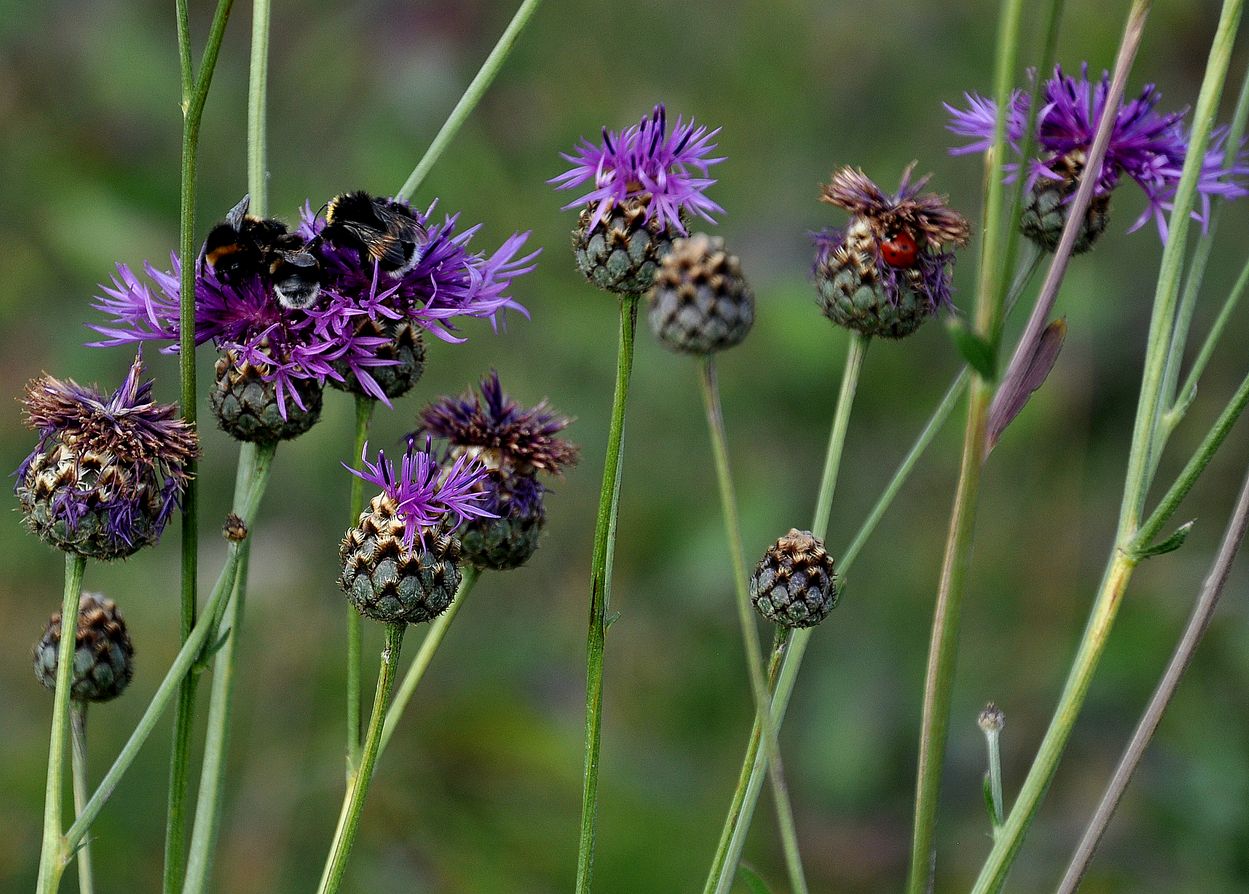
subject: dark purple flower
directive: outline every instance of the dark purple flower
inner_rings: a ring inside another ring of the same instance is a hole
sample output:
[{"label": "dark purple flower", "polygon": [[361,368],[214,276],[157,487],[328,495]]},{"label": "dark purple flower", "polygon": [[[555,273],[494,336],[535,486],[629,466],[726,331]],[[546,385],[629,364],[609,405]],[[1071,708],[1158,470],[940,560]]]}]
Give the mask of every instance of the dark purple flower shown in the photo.
[{"label": "dark purple flower", "polygon": [[[104,558],[117,558],[159,538],[190,477],[189,465],[200,451],[194,428],[179,417],[176,405],[155,403],[151,398],[152,382],[141,382],[141,356],[137,355],[124,382],[112,395],[47,375],[32,381],[22,402],[27,426],[39,433],[39,443],[16,470],[16,490],[32,528],[61,547]],[[77,530],[89,520],[92,530]]]},{"label": "dark purple flower", "polygon": [[682,211],[714,222],[710,215],[724,211],[703,192],[716,181],[707,177],[709,167],[725,159],[709,156],[717,147],[713,141],[719,131],[678,118],[672,133],[668,133],[665,107],[661,104],[637,124],[616,132],[603,128],[601,143],[595,144],[583,138],[571,153],[560,153],[573,167],[549,181],[559,189],[573,189],[590,182],[593,187],[565,206],[565,210],[589,204],[595,207],[588,229],[593,229],[615,206],[633,198],[645,201],[647,222],[653,218],[661,229],[669,225],[684,235],[686,231],[681,220]]},{"label": "dark purple flower", "polygon": [[[1182,122],[1187,109],[1163,115],[1154,110],[1162,97],[1152,83],[1144,88],[1138,98],[1120,104],[1105,159],[1096,179],[1095,196],[1108,196],[1125,173],[1139,184],[1148,199],[1148,206],[1129,231],[1139,229],[1152,215],[1165,241],[1167,229],[1165,212],[1170,210],[1187,154],[1189,136]],[[1106,104],[1110,80],[1108,71],[1095,84],[1089,80],[1087,63],[1083,64],[1079,79],[1065,75],[1059,66],[1043,88],[1044,101],[1035,118],[1035,142],[1041,154],[1029,161],[1027,185],[1030,190],[1040,179],[1062,181],[1073,166],[1081,170]],[[1247,194],[1241,179],[1249,173],[1249,166],[1242,159],[1224,171],[1225,128],[1215,129],[1198,184],[1201,207],[1193,212],[1193,218],[1207,225],[1211,197],[1236,198]],[[997,109],[992,100],[967,92],[967,110],[944,104],[951,117],[948,129],[972,142],[950,150],[954,155],[985,151],[991,146]],[[1019,153],[1027,124],[1031,97],[1021,91],[1013,92],[1006,133],[1011,146]],[[1018,166],[1012,164],[1010,177],[1017,176]]]},{"label": "dark purple flower", "polygon": [[453,529],[463,522],[476,518],[495,517],[482,505],[485,496],[479,486],[487,471],[486,467],[474,458],[463,455],[450,464],[439,462],[427,443],[425,450],[416,449],[411,442],[398,467],[379,449],[376,462],[367,461],[367,443],[363,460],[364,470],[359,472],[343,464],[354,475],[376,486],[394,502],[396,515],[404,524],[404,547],[411,550],[418,539],[424,549],[426,535]]},{"label": "dark purple flower", "polygon": [[[359,323],[407,320],[447,341],[463,341],[453,333],[456,317],[488,318],[495,327],[504,309],[525,310],[507,294],[515,278],[531,270],[538,251],[520,255],[528,234],[513,234],[493,255],[471,253],[466,246],[480,226],[456,232],[456,216],[431,225],[420,262],[398,280],[380,273],[376,264],[363,264],[357,253],[320,242],[317,248],[324,281],[319,302],[305,309],[284,308],[259,276],[225,281],[208,264],[200,263],[197,270],[196,345],[212,340],[220,350],[231,350],[263,371],[262,379],[275,385],[283,415],[287,396],[303,408],[293,380],[342,381],[345,373],[355,376],[370,395],[390,403],[369,369],[396,363],[380,357],[378,351],[389,340],[370,333]],[[105,337],[91,346],[110,346],[147,341],[171,342],[162,350],[175,353],[179,334],[180,263],[175,255],[169,273],[146,263],[143,267],[151,286],[120,263],[110,285],[104,285],[94,307],[112,319],[110,323],[90,326]],[[305,206],[301,235],[310,239],[322,226]]]}]

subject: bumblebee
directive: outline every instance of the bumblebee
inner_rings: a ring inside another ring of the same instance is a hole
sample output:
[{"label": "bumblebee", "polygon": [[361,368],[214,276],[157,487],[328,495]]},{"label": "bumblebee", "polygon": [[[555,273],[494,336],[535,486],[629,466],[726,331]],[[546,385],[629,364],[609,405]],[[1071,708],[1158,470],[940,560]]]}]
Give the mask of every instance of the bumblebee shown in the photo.
[{"label": "bumblebee", "polygon": [[359,253],[362,262],[374,261],[384,273],[397,280],[412,269],[420,261],[428,232],[413,211],[404,204],[395,200],[375,197],[362,190],[336,195],[326,205],[326,225],[320,234],[321,238],[337,246],[353,248]]},{"label": "bumblebee", "polygon": [[245,195],[242,200],[227,213],[225,220],[213,227],[206,239],[203,252],[204,261],[222,278],[229,281],[248,276],[259,276],[271,285],[280,304],[291,309],[302,309],[314,304],[320,293],[320,265],[310,246],[296,234],[289,232],[285,222],[271,218],[262,219],[247,214],[251,196]]}]

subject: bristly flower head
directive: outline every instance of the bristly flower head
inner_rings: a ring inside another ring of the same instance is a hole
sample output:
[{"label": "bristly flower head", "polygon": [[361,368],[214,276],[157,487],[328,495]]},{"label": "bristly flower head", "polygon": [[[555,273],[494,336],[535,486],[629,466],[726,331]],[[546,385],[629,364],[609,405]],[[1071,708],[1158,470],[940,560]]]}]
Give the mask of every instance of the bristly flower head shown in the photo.
[{"label": "bristly flower head", "polygon": [[490,466],[508,466],[509,470],[523,475],[538,471],[556,474],[577,461],[579,448],[556,435],[571,424],[571,419],[552,410],[545,399],[532,408],[523,408],[503,391],[496,372],[492,371],[480,383],[480,397],[470,392],[458,398],[444,397],[427,406],[421,413],[418,432],[445,439],[453,447],[466,448],[465,452],[480,456]]},{"label": "bristly flower head", "polygon": [[[1167,231],[1165,212],[1170,210],[1188,151],[1189,136],[1182,122],[1187,110],[1164,114],[1154,111],[1162,96],[1153,84],[1148,84],[1137,98],[1120,104],[1104,162],[1097,176],[1094,198],[1109,196],[1125,173],[1142,187],[1149,205],[1128,231],[1139,229],[1152,215],[1165,242]],[[1059,65],[1043,87],[1044,100],[1035,117],[1034,141],[1041,155],[1028,161],[1027,186],[1030,190],[1040,181],[1065,181],[1080,173],[1106,106],[1110,77],[1106,71],[1096,83],[1090,81],[1086,62],[1078,78],[1065,75]],[[1249,172],[1243,160],[1223,170],[1225,129],[1215,129],[1198,184],[1201,206],[1192,216],[1206,226],[1211,197],[1236,198],[1247,194],[1240,179]],[[996,102],[973,93],[966,93],[967,110],[944,104],[951,117],[948,130],[973,141],[950,151],[957,155],[988,150],[992,142],[997,111]],[[1030,109],[1030,96],[1019,90],[1013,92],[1006,124],[1007,138],[1016,153],[1021,152]],[[1018,175],[1018,165],[1011,165],[1011,178]]]},{"label": "bristly flower head", "polygon": [[119,558],[157,540],[191,476],[187,467],[199,452],[195,429],[179,417],[177,406],[152,401],[152,382],[139,382],[142,371],[141,357],[137,355],[123,384],[111,395],[48,375],[32,381],[23,400],[26,424],[40,435],[38,444],[17,469],[15,488],[32,529],[61,548],[101,558]]},{"label": "bristly flower head", "polygon": [[398,467],[379,449],[376,462],[368,462],[366,443],[363,471],[357,471],[343,464],[354,475],[378,487],[394,504],[395,514],[404,525],[403,541],[405,549],[412,550],[418,539],[424,549],[426,536],[452,530],[464,521],[494,515],[481,505],[485,495],[478,486],[488,471],[476,458],[462,456],[449,465],[438,461],[428,443],[424,449],[416,449],[411,442]]},{"label": "bristly flower head", "polygon": [[[384,402],[390,402],[368,370],[396,363],[378,355],[388,341],[359,325],[364,319],[382,323],[406,320],[446,341],[463,341],[453,333],[455,317],[489,318],[493,324],[504,309],[525,310],[507,294],[514,279],[532,269],[537,252],[518,257],[528,234],[513,234],[493,255],[471,253],[466,245],[480,227],[456,231],[457,218],[451,215],[438,224],[427,224],[432,208],[423,218],[429,234],[419,263],[397,280],[380,275],[375,264],[363,265],[357,253],[337,250],[322,241],[318,250],[324,281],[321,300],[306,309],[285,308],[259,276],[225,281],[206,263],[197,264],[196,345],[212,340],[220,350],[233,352],[262,371],[262,381],[274,384],[283,416],[288,397],[305,410],[293,383],[297,380],[342,381],[345,374],[355,375],[366,392]],[[163,351],[176,352],[179,333],[179,259],[174,256],[170,273],[146,263],[144,269],[154,289],[122,263],[94,306],[112,321],[90,327],[105,337],[91,346],[110,346],[147,341],[169,342]],[[301,235],[309,239],[322,226],[305,206]]]},{"label": "bristly flower head", "polygon": [[714,139],[719,131],[678,118],[674,128],[668,132],[665,106],[660,104],[637,124],[616,132],[603,127],[601,143],[595,144],[584,138],[572,151],[561,156],[574,167],[548,181],[560,189],[573,189],[591,181],[593,187],[565,206],[565,210],[587,205],[595,206],[588,229],[593,228],[608,215],[614,206],[635,199],[645,204],[645,221],[654,220],[660,229],[671,226],[684,236],[686,231],[681,219],[682,211],[714,222],[711,215],[724,210],[703,193],[716,181],[707,177],[709,167],[725,159],[708,156],[717,148]]},{"label": "bristly flower head", "polygon": [[888,196],[859,169],[843,166],[821,190],[821,200],[847,210],[851,217],[847,226],[812,234],[817,250],[815,271],[823,312],[835,322],[873,336],[899,338],[911,333],[938,308],[952,306],[950,277],[954,256],[944,247],[965,245],[970,237],[970,226],[963,216],[948,207],[944,197],[923,190],[929,177],[911,181],[914,162],[904,173],[897,193]]}]

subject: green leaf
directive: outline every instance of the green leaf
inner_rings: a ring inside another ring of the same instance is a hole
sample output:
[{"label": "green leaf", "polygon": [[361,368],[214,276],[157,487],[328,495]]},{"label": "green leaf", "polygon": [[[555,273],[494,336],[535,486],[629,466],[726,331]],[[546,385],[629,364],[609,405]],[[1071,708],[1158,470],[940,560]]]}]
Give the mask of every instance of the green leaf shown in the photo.
[{"label": "green leaf", "polygon": [[604,628],[605,630],[617,621],[621,617],[621,613],[619,610],[608,615],[604,619]]},{"label": "green leaf", "polygon": [[996,351],[993,345],[959,321],[953,321],[947,327],[961,356],[986,381],[994,381],[997,376],[997,364]]},{"label": "green leaf", "polygon": [[992,829],[996,830],[1001,824],[997,814],[997,810],[993,799],[991,779],[990,775],[987,771],[983,777],[983,794],[987,811]]},{"label": "green leaf", "polygon": [[746,885],[751,894],[772,894],[771,890],[760,876],[755,871],[745,864],[739,864],[738,876]]},{"label": "green leaf", "polygon": [[1150,546],[1140,549],[1136,554],[1136,559],[1145,559],[1166,554],[1179,549],[1184,543],[1196,520],[1191,520],[1181,526],[1169,537],[1165,540]]}]

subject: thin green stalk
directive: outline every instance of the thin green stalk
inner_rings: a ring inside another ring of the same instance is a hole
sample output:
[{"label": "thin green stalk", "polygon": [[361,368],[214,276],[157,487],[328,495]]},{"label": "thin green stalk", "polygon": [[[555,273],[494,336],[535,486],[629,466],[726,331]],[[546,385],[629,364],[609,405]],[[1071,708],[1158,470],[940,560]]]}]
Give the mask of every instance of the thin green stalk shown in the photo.
[{"label": "thin green stalk", "polygon": [[332,894],[338,890],[345,874],[347,861],[356,836],[365,798],[379,751],[383,723],[394,682],[406,625],[402,624],[387,624],[374,702],[362,753],[360,767],[347,794],[345,820],[339,827],[331,844],[326,866],[318,890],[318,894]]},{"label": "thin green stalk", "polygon": [[424,155],[396,195],[406,200],[411,200],[419,186],[475,108],[507,59],[519,36],[540,4],[541,0],[524,0],[496,44],[438,132]]},{"label": "thin green stalk", "polygon": [[384,752],[404,712],[432,659],[464,602],[480,577],[481,571],[476,566],[468,565],[462,570],[462,577],[453,601],[446,611],[430,623],[419,650],[401,682],[384,720],[379,747],[379,755]]},{"label": "thin green stalk", "polygon": [[1151,481],[1152,460],[1160,414],[1164,411],[1164,379],[1175,327],[1181,277],[1190,224],[1190,216],[1232,52],[1244,0],[1225,0],[1208,60],[1194,115],[1185,164],[1174,196],[1167,241],[1163,252],[1151,319],[1142,384],[1125,481],[1126,498],[1121,509],[1118,532],[1120,542],[1130,538],[1138,526]]},{"label": "thin green stalk", "polygon": [[[759,747],[763,731],[756,717],[741,777],[734,793],[704,891],[708,894],[726,894],[731,888],[763,782],[767,760],[766,752]],[[849,341],[846,362],[836,406],[811,531],[818,538],[825,539],[851,410],[869,340],[852,331]],[[780,656],[780,664],[775,669],[774,694],[771,703],[772,724],[775,729],[780,729],[812,627],[794,632],[792,636],[780,631],[773,652],[773,662]]]},{"label": "thin green stalk", "polygon": [[1196,395],[1197,385],[1231,317],[1249,285],[1249,260],[1247,260],[1205,339],[1182,386],[1179,390],[1175,402],[1166,415],[1165,424],[1167,428],[1174,429],[1186,413],[1189,406]]},{"label": "thin green stalk", "polygon": [[252,0],[252,32],[249,70],[247,148],[247,178],[251,213],[258,217],[267,216],[268,180],[267,139],[267,91],[270,21],[271,17],[270,0]]},{"label": "thin green stalk", "polygon": [[805,894],[807,888],[790,800],[784,777],[781,754],[776,732],[771,722],[769,690],[764,675],[764,663],[756,619],[747,586],[747,572],[736,500],[729,463],[727,440],[713,355],[706,355],[701,368],[700,382],[712,444],[726,535],[729,546],[739,620],[745,645],[749,675],[754,700],[756,721],[760,725],[765,746],[785,859],[792,889]]},{"label": "thin green stalk", "polygon": [[[251,539],[249,535],[237,547],[238,556],[232,598],[226,612],[228,628],[223,636],[224,641],[216,655],[200,782],[188,860],[184,892],[200,894],[207,886],[219,830],[225,769],[232,711],[236,658],[246,597],[248,564]],[[276,445],[241,444],[233,510],[238,515],[248,499],[259,499],[266,489]]]},{"label": "thin green stalk", "polygon": [[1161,407],[1165,368],[1175,321],[1180,272],[1189,222],[1189,215],[1243,7],[1243,0],[1225,0],[1200,90],[1189,149],[1170,220],[1170,235],[1163,253],[1132,440],[1116,545],[1063,691],[1044,738],[1015,803],[977,879],[973,894],[986,894],[1000,890],[1054,774],[1082,705],[1137,559],[1130,549],[1139,532],[1139,521],[1149,484],[1152,446]]},{"label": "thin green stalk", "polygon": [[1245,376],[1237,390],[1186,465],[1126,549],[1130,553],[1138,555],[1149,547],[1192,488],[1236,423],[1249,401],[1249,376]]},{"label": "thin green stalk", "polygon": [[[81,812],[85,805],[89,790],[87,750],[87,715],[88,703],[75,701],[71,708],[71,754],[75,811],[75,817]],[[79,888],[81,894],[94,894],[94,882],[90,842],[85,840],[78,849],[77,857]]]},{"label": "thin green stalk", "polygon": [[[217,628],[212,619],[219,617],[233,589],[240,551],[239,544],[230,544],[226,561],[215,583],[203,615],[177,655],[128,741],[64,837],[61,846],[61,857],[67,863],[75,847],[92,824],[155,727],[164,711],[177,694],[182,680],[202,660],[205,647]],[[253,485],[240,515],[245,525],[249,525],[254,517],[261,493]]]},{"label": "thin green stalk", "polygon": [[54,892],[59,884],[64,866],[61,856],[62,802],[66,744],[69,737],[70,701],[76,644],[77,623],[82,583],[86,561],[81,555],[65,553],[64,589],[61,613],[61,637],[58,649],[58,661],[48,760],[42,843],[37,888],[38,894]]},{"label": "thin green stalk", "polygon": [[1216,557],[1206,578],[1185,630],[1151,699],[1074,854],[1057,894],[1074,894],[1110,820],[1187,668],[1214,614],[1249,524],[1249,477],[1246,477]]},{"label": "thin green stalk", "polygon": [[[1211,198],[1211,210],[1205,227],[1199,236],[1187,271],[1167,360],[1162,396],[1167,411],[1162,418],[1154,454],[1155,460],[1161,452],[1167,438],[1180,419],[1174,411],[1181,392],[1177,391],[1180,370],[1189,332],[1211,253],[1224,202],[1218,195]],[[1247,69],[1241,87],[1236,106],[1226,137],[1223,167],[1228,171],[1236,164],[1249,117],[1249,69]]]},{"label": "thin green stalk", "polygon": [[[347,632],[347,671],[346,682],[347,728],[346,775],[349,786],[360,765],[362,745],[362,638],[361,617],[349,602],[346,606]],[[358,473],[363,467],[363,454],[368,437],[370,422],[377,400],[358,394],[355,399],[355,431],[351,460],[353,469]],[[348,527],[356,525],[364,505],[363,479],[356,475],[351,475]]]},{"label": "thin green stalk", "polygon": [[576,894],[589,894],[594,852],[602,723],[602,701],[606,622],[611,583],[610,566],[613,559],[623,457],[623,442],[626,407],[632,369],[639,295],[627,295],[620,298],[620,328],[614,396],[594,538],[590,586],[589,621],[587,640],[587,684],[583,792],[576,883]]},{"label": "thin green stalk", "polygon": [[[182,83],[183,126],[180,195],[180,296],[179,355],[182,414],[194,426],[197,415],[197,392],[195,368],[195,290],[194,283],[196,180],[200,129],[204,109],[233,0],[219,0],[196,76],[189,78],[191,48],[186,0],[175,0]],[[196,679],[192,674],[183,681],[176,710],[171,755],[165,854],[164,892],[174,894],[180,890],[184,862],[186,806]],[[189,479],[183,492],[181,540],[181,640],[185,643],[195,625],[197,608],[198,534],[198,484],[194,460],[188,463]]]}]

